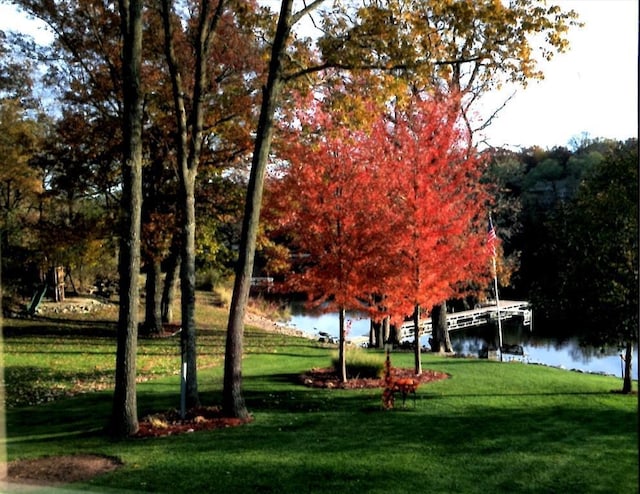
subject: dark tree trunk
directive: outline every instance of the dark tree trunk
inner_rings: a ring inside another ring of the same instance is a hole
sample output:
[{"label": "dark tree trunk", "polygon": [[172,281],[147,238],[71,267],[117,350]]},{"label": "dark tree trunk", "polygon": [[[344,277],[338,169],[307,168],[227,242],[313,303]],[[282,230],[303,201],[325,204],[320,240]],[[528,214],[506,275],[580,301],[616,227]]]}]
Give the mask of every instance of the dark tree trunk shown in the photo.
[{"label": "dark tree trunk", "polygon": [[376,347],[377,349],[378,345],[378,340],[377,336],[379,332],[379,328],[381,324],[382,323],[371,320],[370,322],[369,339],[369,347],[371,348]]},{"label": "dark tree trunk", "polygon": [[146,296],[145,301],[145,319],[143,325],[144,332],[148,335],[153,334],[160,334],[162,330],[161,305],[162,298],[161,281],[161,264],[159,260],[151,260],[147,262],[145,292]]},{"label": "dark tree trunk", "polygon": [[381,319],[383,320],[377,321],[371,321],[369,346],[373,348],[383,348],[385,340],[385,335],[384,331],[386,318]]},{"label": "dark tree trunk", "polygon": [[173,306],[175,298],[176,284],[180,267],[180,256],[176,253],[172,253],[169,258],[166,275],[163,288],[161,303],[161,319],[163,323],[171,323],[173,319]]},{"label": "dark tree trunk", "polygon": [[388,337],[385,343],[395,346],[399,344],[398,331],[398,329],[397,325],[393,324],[389,324],[389,328]]},{"label": "dark tree trunk", "polygon": [[431,315],[432,323],[432,328],[431,351],[437,353],[451,353],[453,352],[449,335],[446,317],[446,302],[433,307]]},{"label": "dark tree trunk", "polygon": [[413,319],[414,329],[414,371],[417,376],[422,375],[421,355],[420,340],[419,342],[420,334],[420,306],[416,305],[414,309]]},{"label": "dark tree trunk", "polygon": [[189,179],[185,184],[183,203],[183,220],[180,288],[181,286],[181,343],[183,350],[183,356],[186,360],[186,375],[182,376],[184,388],[181,393],[186,397],[186,407],[189,409],[200,405],[197,377],[197,367],[195,315],[195,229],[196,225],[195,212],[195,174],[189,174]]},{"label": "dark tree trunk", "polygon": [[283,0],[272,48],[267,84],[263,89],[263,95],[247,192],[241,237],[239,257],[230,309],[226,342],[223,390],[223,413],[230,417],[245,418],[249,416],[242,394],[242,364],[244,319],[253,270],[257,236],[263,192],[264,179],[273,133],[273,118],[283,84],[282,73],[282,63],[291,29],[293,0]]},{"label": "dark tree trunk", "polygon": [[373,341],[371,346],[376,348],[380,348],[383,346],[382,327],[382,321],[378,321],[374,322],[372,320],[372,327],[371,327],[373,334]]},{"label": "dark tree trunk", "polygon": [[389,341],[390,337],[390,319],[389,317],[385,317],[382,322],[381,335],[381,347],[382,347]]},{"label": "dark tree trunk", "polygon": [[139,0],[120,0],[119,5],[123,38],[123,92],[124,108],[123,131],[123,182],[121,216],[121,239],[119,265],[120,285],[120,302],[117,338],[115,385],[112,412],[109,427],[112,436],[119,438],[135,434],[138,430],[136,386],[136,364],[139,296],[138,277],[140,269],[140,235],[142,196],[142,96],[140,84],[140,75],[142,44],[142,24],[141,13],[142,5]]},{"label": "dark tree trunk", "polygon": [[624,372],[622,393],[628,394],[632,392],[632,348],[633,346],[631,341],[627,341],[626,345],[624,361]]}]

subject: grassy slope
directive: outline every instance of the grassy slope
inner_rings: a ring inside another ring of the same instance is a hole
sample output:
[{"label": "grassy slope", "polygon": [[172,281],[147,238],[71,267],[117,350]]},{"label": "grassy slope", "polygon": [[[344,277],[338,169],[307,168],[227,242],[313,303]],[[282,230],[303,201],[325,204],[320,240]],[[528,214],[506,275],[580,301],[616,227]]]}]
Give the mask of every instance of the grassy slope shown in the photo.
[{"label": "grassy slope", "polygon": [[[36,406],[9,409],[7,416],[9,458],[75,453],[101,453],[120,457],[126,465],[120,470],[95,479],[89,487],[96,492],[127,490],[149,492],[344,492],[355,488],[360,492],[411,492],[622,493],[637,492],[638,476],[636,399],[609,392],[620,387],[619,380],[535,366],[425,356],[425,367],[450,373],[451,379],[421,387],[415,407],[410,401],[405,409],[381,411],[379,390],[346,391],[309,389],[295,383],[295,374],[314,366],[327,366],[331,350],[316,347],[314,342],[248,330],[244,371],[245,398],[256,420],[244,427],[165,438],[111,442],[100,433],[111,408],[109,391],[89,393]],[[30,377],[58,366],[64,379],[74,374],[75,365],[83,375],[90,376],[92,365],[100,373],[109,374],[108,362],[113,358],[113,339],[105,334],[105,341],[80,336],[50,337],[56,342],[29,337],[5,339],[6,359],[17,369],[24,360]],[[220,367],[222,332],[218,329],[224,317],[209,309],[201,316],[201,356],[208,364],[199,374],[203,403],[219,403],[222,376]],[[140,415],[177,406],[178,382],[176,375],[145,381],[138,386]],[[148,362],[171,368],[171,342],[144,341],[140,347]],[[411,366],[411,354],[393,354],[394,366]]]}]

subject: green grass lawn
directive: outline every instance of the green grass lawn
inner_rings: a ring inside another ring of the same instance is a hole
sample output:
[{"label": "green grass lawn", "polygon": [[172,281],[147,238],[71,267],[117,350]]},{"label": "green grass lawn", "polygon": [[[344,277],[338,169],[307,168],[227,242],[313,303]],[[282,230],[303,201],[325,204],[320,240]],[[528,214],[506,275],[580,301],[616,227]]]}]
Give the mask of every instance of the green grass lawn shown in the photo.
[{"label": "green grass lawn", "polygon": [[[4,353],[8,402],[6,444],[9,460],[58,454],[95,453],[119,457],[125,465],[84,485],[70,485],[65,488],[92,492],[337,493],[350,491],[368,493],[637,493],[638,473],[637,398],[610,392],[622,386],[618,379],[521,364],[424,356],[424,367],[449,373],[450,379],[421,386],[416,401],[387,412],[381,409],[381,390],[331,390],[306,388],[297,383],[296,375],[313,367],[329,365],[332,351],[311,341],[248,329],[244,367],[244,394],[254,422],[240,427],[170,437],[112,442],[102,432],[110,411],[115,342],[112,323],[40,322],[40,330],[31,322],[5,321]],[[178,347],[177,340],[141,340],[139,366],[143,378],[138,387],[139,416],[179,406]],[[209,309],[199,317],[200,358],[199,385],[204,405],[220,403],[225,318]],[[394,366],[412,366],[412,354],[392,353]],[[45,390],[53,386],[58,390],[47,396]]]}]

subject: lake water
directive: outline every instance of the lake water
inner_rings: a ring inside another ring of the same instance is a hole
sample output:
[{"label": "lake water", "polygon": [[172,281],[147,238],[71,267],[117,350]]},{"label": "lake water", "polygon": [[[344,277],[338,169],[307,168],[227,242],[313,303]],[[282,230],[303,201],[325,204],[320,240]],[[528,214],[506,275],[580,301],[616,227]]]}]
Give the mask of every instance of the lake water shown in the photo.
[{"label": "lake water", "polygon": [[[512,345],[517,344],[523,346],[525,357],[503,356],[505,360],[516,359],[528,363],[545,365],[584,372],[606,374],[621,377],[622,371],[621,351],[615,348],[603,350],[580,346],[577,338],[560,341],[539,336],[534,328],[531,330],[514,319],[503,323],[503,343]],[[339,336],[339,321],[337,313],[312,314],[294,306],[291,319],[287,324],[315,337],[320,337],[319,333],[323,332],[335,338]],[[481,349],[487,347],[487,341],[497,338],[497,328],[487,325],[482,327],[470,328],[451,332],[450,336],[453,348],[456,353],[473,355],[477,356]],[[356,313],[348,313],[345,320],[348,330],[347,339],[357,344],[368,342],[370,323],[370,319]],[[638,375],[638,354],[634,351],[633,375],[636,379]],[[428,346],[426,338],[421,338],[421,344]]]}]

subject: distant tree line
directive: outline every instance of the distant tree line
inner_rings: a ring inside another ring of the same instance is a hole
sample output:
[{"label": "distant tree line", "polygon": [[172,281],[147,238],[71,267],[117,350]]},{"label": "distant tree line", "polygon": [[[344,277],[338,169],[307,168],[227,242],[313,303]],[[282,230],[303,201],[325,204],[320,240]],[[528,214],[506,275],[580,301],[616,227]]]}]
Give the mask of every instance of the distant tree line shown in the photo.
[{"label": "distant tree line", "polygon": [[631,345],[638,339],[638,138],[621,141],[583,138],[572,142],[569,147],[558,147],[551,149],[531,148],[518,151],[497,151],[488,180],[499,185],[501,201],[518,207],[506,207],[500,210],[496,221],[502,234],[505,253],[520,264],[511,279],[511,283],[503,288],[504,293],[526,298],[532,302],[537,331],[544,331],[560,339],[577,336],[586,345],[618,347],[626,352],[625,389],[630,390]]}]

